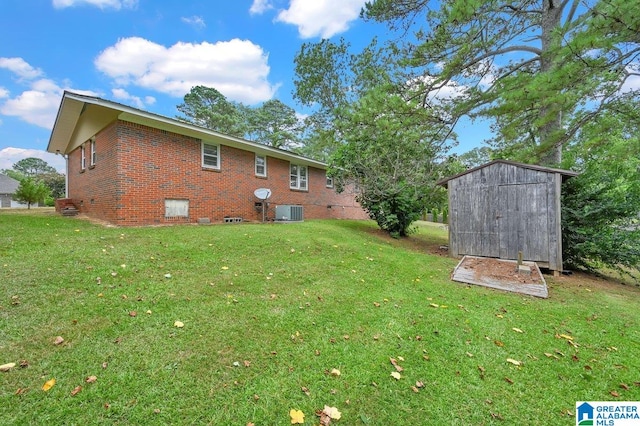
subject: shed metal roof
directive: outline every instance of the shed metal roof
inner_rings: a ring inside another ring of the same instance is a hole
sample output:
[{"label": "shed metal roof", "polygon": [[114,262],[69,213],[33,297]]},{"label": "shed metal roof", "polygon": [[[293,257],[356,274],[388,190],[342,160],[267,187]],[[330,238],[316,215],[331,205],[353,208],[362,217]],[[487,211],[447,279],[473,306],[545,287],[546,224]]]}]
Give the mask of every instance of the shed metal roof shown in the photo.
[{"label": "shed metal roof", "polygon": [[497,163],[508,164],[518,167],[550,173],[557,173],[563,175],[563,180],[580,175],[579,173],[562,169],[553,168],[536,165],[515,162],[513,161],[499,159],[467,170],[450,177],[448,177],[437,182],[437,184],[447,188],[448,182],[459,177],[490,166]]}]

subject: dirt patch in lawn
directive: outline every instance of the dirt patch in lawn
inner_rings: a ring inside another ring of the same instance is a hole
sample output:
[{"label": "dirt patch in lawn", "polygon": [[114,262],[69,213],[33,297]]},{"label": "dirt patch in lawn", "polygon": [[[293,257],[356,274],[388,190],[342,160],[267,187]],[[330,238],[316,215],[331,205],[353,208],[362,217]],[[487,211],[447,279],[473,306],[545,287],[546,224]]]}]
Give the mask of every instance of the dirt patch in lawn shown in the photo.
[{"label": "dirt patch in lawn", "polygon": [[517,263],[513,262],[508,262],[497,259],[489,258],[466,257],[463,265],[466,269],[473,270],[476,279],[480,279],[484,277],[499,281],[504,281],[521,284],[542,284],[543,281],[538,268],[530,266],[531,274],[518,273],[517,268]]}]

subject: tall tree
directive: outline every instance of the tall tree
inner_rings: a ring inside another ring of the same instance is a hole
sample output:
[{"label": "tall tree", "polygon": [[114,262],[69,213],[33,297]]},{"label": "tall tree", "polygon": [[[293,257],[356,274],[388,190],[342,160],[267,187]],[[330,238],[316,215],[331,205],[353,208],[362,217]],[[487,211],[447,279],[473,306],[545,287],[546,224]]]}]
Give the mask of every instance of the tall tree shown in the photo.
[{"label": "tall tree", "polygon": [[286,149],[292,148],[297,146],[299,141],[299,124],[295,110],[276,99],[272,99],[265,102],[259,107],[252,109],[248,115],[248,135],[250,139],[275,148]]},{"label": "tall tree", "polygon": [[[579,176],[571,179],[564,185],[562,205],[563,247],[563,257],[570,268],[594,270],[604,266],[625,273],[633,271],[640,272],[640,128],[628,120],[629,113],[608,113],[597,123],[588,123],[581,131],[578,142],[569,147],[565,155],[563,167],[572,168],[581,172]],[[640,280],[640,274],[635,278]]]},{"label": "tall tree", "polygon": [[413,33],[413,37],[402,37],[406,42],[395,50],[402,63],[410,70],[405,81],[421,84],[420,99],[426,106],[433,101],[433,93],[454,88],[460,92],[451,100],[453,118],[465,115],[490,117],[496,120],[496,148],[515,147],[508,154],[543,164],[560,164],[563,149],[585,124],[596,119],[605,111],[625,98],[638,96],[638,91],[631,90],[625,85],[630,77],[638,74],[638,56],[640,52],[640,15],[637,3],[623,0],[455,0],[438,2],[426,0],[374,0],[366,4],[363,14],[365,18],[387,23],[393,29]]},{"label": "tall tree", "polygon": [[51,193],[45,183],[32,177],[28,177],[21,180],[19,185],[13,196],[16,201],[22,202],[27,204],[27,208],[30,209],[31,205],[41,201]]},{"label": "tall tree", "polygon": [[21,181],[27,178],[34,178],[44,183],[50,189],[50,195],[54,198],[59,198],[65,196],[65,187],[66,183],[64,174],[58,173],[57,170],[42,159],[30,157],[16,162],[12,167],[13,170],[5,170],[6,174],[15,179]]},{"label": "tall tree", "polygon": [[474,148],[458,156],[459,161],[467,168],[471,168],[479,166],[488,162],[491,161],[492,151],[489,147],[483,146]]},{"label": "tall tree", "polygon": [[314,113],[305,119],[302,152],[315,158],[326,161],[340,145],[341,135],[336,133],[337,127],[333,124],[340,119],[345,107],[351,105],[373,88],[390,84],[391,63],[383,50],[378,47],[377,39],[373,39],[368,46],[356,54],[351,51],[351,44],[342,38],[335,42],[325,39],[317,43],[304,43],[295,58],[294,97],[303,105],[314,109]]},{"label": "tall tree", "polygon": [[13,164],[12,168],[16,171],[27,177],[36,177],[43,174],[48,173],[57,173],[56,169],[48,164],[47,162],[41,159],[31,157],[20,160],[14,164]]},{"label": "tall tree", "polygon": [[437,133],[438,119],[433,117],[430,111],[420,107],[391,90],[381,86],[373,89],[344,110],[336,124],[343,140],[330,161],[331,173],[338,183],[352,183],[356,189],[356,199],[381,228],[395,237],[407,236],[411,223],[418,219],[427,206],[433,203],[437,193],[435,183],[438,178],[437,163],[445,148],[442,144],[442,138]]},{"label": "tall tree", "polygon": [[177,106],[178,111],[184,115],[176,117],[184,121],[229,135],[239,137],[244,137],[247,130],[247,126],[245,113],[247,107],[241,104],[228,101],[224,95],[214,88],[203,86],[195,86],[184,97],[184,102]]},{"label": "tall tree", "polygon": [[437,165],[454,136],[446,124],[446,112],[437,105],[427,108],[415,101],[416,97],[411,86],[394,83],[394,68],[387,53],[379,48],[375,39],[359,54],[351,53],[351,45],[341,38],[337,43],[327,40],[303,45],[295,60],[296,65],[295,96],[304,105],[316,108],[316,112],[306,120],[313,125],[307,131],[304,149],[329,158],[330,172],[335,178],[340,191],[346,184],[355,188],[357,200],[382,229],[397,237],[405,236],[409,232],[411,223],[418,219],[427,206],[439,203],[442,192],[435,189],[435,183],[439,177]]}]

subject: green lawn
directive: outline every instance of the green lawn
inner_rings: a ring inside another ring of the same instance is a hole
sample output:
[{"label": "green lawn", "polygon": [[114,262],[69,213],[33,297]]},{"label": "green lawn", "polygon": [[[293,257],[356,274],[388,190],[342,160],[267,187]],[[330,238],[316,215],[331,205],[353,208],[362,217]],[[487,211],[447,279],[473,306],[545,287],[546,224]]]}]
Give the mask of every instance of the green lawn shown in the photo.
[{"label": "green lawn", "polygon": [[[303,410],[307,426],[320,423],[315,413],[326,405],[338,408],[343,417],[332,424],[407,425],[575,424],[575,401],[640,400],[640,289],[581,276],[548,280],[550,299],[544,300],[451,282],[449,276],[457,261],[438,254],[438,246],[446,243],[446,232],[438,226],[422,224],[408,242],[385,239],[370,222],[311,221],[295,224],[255,224],[129,228],[108,228],[75,218],[61,218],[49,210],[29,212],[0,211],[0,364],[17,363],[11,371],[0,373],[0,424],[140,424],[289,425],[291,409]],[[402,369],[399,381],[392,377],[392,357]],[[54,377],[57,383],[46,393],[40,387]],[[89,375],[98,377],[94,383],[84,382]],[[65,342],[53,344],[58,335]]]}]

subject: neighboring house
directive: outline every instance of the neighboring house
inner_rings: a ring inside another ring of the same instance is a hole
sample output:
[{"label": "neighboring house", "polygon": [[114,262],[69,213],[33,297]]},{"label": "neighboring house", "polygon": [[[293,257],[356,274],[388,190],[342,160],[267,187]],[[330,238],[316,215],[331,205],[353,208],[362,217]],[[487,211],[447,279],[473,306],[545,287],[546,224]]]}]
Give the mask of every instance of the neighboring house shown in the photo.
[{"label": "neighboring house", "polygon": [[536,262],[554,271],[562,271],[561,196],[561,183],[578,174],[574,172],[502,160],[496,160],[437,182],[448,189],[449,211],[449,252],[454,257],[469,255],[507,259],[518,259],[520,251],[524,260]]},{"label": "neighboring house", "polygon": [[271,191],[265,216],[267,220],[286,219],[292,211],[298,219],[327,218],[364,219],[368,217],[348,190],[338,195],[326,173],[327,165],[292,153],[216,132],[174,119],[165,117],[99,98],[64,92],[47,150],[67,157],[67,199],[56,202],[58,209],[71,204],[83,214],[119,225],[140,225],[237,221],[261,221],[263,217],[261,200],[253,193],[261,187]]},{"label": "neighboring house", "polygon": [[0,208],[5,208],[14,207],[16,204],[16,202],[12,200],[13,195],[19,187],[20,182],[6,175],[0,174]]}]

